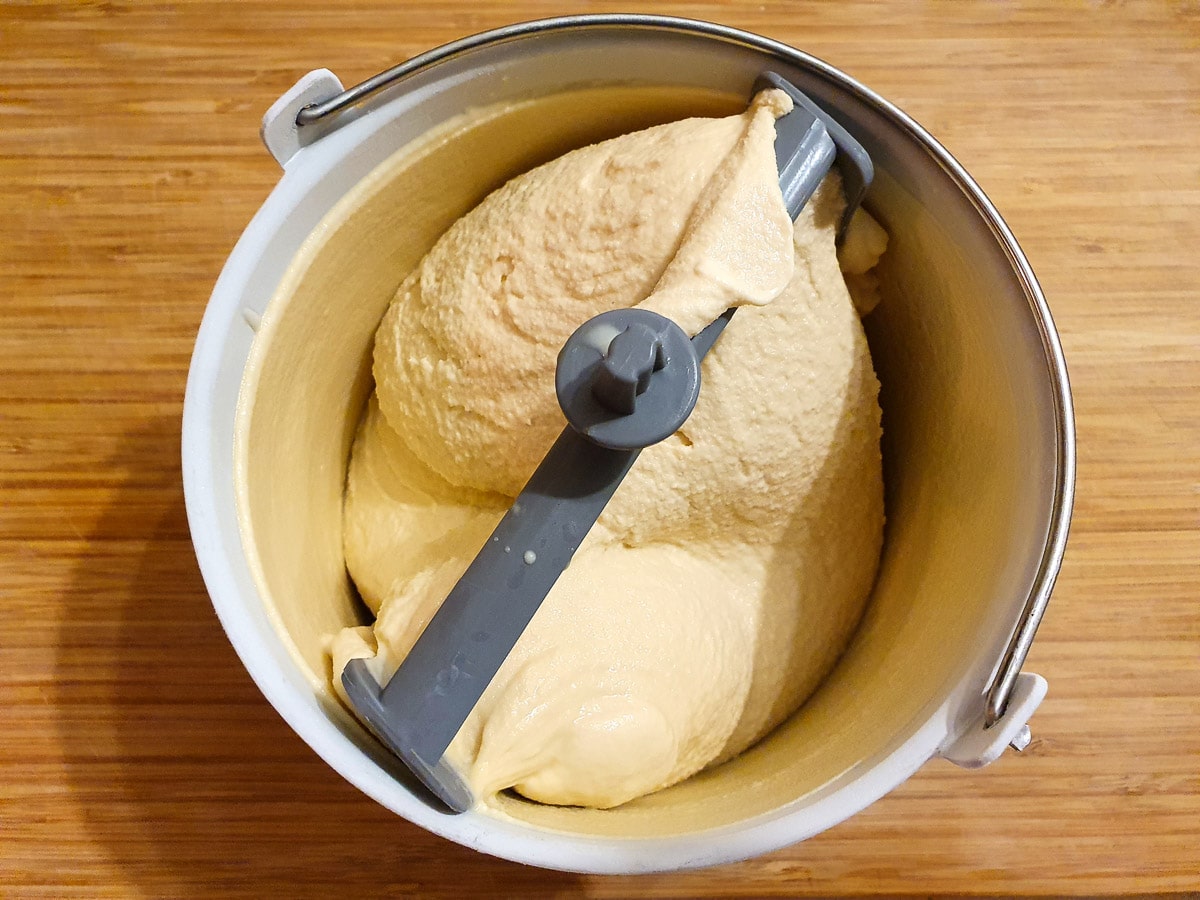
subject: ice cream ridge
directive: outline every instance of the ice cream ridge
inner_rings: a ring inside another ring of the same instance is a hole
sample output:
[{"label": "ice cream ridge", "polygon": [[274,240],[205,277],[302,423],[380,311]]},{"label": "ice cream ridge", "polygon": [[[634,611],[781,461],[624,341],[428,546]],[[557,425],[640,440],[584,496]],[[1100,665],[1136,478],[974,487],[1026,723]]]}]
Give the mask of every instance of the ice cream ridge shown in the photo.
[{"label": "ice cream ridge", "polygon": [[864,211],[857,211],[839,252],[834,238],[845,202],[834,170],[793,224],[783,204],[774,154],[775,120],[792,107],[786,93],[768,89],[739,116],[680,120],[576,150],[509,181],[449,228],[401,285],[376,334],[373,363],[376,387],[353,442],[343,507],[347,568],[376,622],[343,630],[331,643],[335,688],[348,659],[364,658],[378,682],[386,683],[565,425],[553,388],[557,353],[577,327],[600,312],[627,307],[650,308],[694,335],[731,305],[742,308],[704,360],[699,402],[680,431],[643,452],[445,754],[484,801],[507,788],[540,803],[610,808],[673,784],[747,750],[799,707],[832,667],[857,623],[874,580],[882,540],[883,506],[878,387],[860,320],[872,301],[871,272],[886,246],[885,232]]}]

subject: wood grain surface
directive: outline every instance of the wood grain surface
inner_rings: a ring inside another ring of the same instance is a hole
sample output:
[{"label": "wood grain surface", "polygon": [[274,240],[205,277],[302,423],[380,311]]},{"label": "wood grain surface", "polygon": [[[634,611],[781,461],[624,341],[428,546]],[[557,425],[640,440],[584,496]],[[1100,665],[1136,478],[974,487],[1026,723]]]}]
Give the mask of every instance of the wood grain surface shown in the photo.
[{"label": "wood grain surface", "polygon": [[1200,893],[1200,31],[1196,2],[641,3],[637,9],[711,19],[778,38],[832,62],[899,104],[938,136],[978,179],[1008,220],[1042,280],[1065,345],[1078,410],[1078,500],[1067,560],[1028,668],[1048,677],[1051,693],[1034,720],[1034,745],[977,773],[934,762],[872,808],[813,840],[753,861],[702,872],[632,878],[584,877],[540,871],[482,856],[420,831],[358,794],[299,740],[260,696],[230,648],[210,607],[189,543],[179,472],[179,418],[191,346],[211,287],[237,237],[278,177],[256,134],[262,111],[306,70],[326,65],[352,84],[410,55],[478,30],[550,14],[628,10],[628,3],[482,2],[90,2],[0,3],[0,896],[399,896],[630,897],[990,894]]}]

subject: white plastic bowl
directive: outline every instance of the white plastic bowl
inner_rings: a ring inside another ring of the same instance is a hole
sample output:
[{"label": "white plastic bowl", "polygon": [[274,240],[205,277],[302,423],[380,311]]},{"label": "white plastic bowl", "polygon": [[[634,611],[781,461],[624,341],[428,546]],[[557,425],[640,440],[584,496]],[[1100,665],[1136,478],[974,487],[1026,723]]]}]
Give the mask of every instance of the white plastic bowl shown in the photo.
[{"label": "white plastic bowl", "polygon": [[[486,853],[554,869],[618,873],[697,867],[747,858],[815,835],[877,800],[934,756],[977,767],[1029,735],[1025,724],[1047,689],[1041,677],[1018,673],[1061,562],[1074,489],[1074,434],[1065,364],[1046,304],[1026,260],[994,208],[951,156],[904,113],[826,64],[777,42],[708,23],[648,16],[583,16],[521,24],[460,41],[411,60],[347,98],[357,103],[297,127],[300,108],[338,95],[342,87],[328,71],[309,73],[266,114],[263,137],[285,172],[233,251],[206,310],[193,355],[183,420],[183,475],[193,542],[216,611],[251,676],[283,717],[333,768],[377,801],[424,828]],[[888,527],[881,571],[868,613],[834,674],[793,718],[742,758],[615,811],[560,810],[509,799],[502,811],[447,815],[430,806],[408,776],[331,696],[320,637],[356,616],[340,557],[339,499],[349,435],[367,388],[364,364],[373,328],[403,272],[391,232],[388,157],[467,107],[546,96],[585,85],[657,84],[684,115],[697,90],[743,96],[763,69],[779,71],[838,117],[870,151],[879,174],[867,204],[892,235],[883,267],[884,301],[866,324],[883,391]],[[337,293],[338,280],[365,269],[367,289],[351,299]],[[251,345],[270,302],[258,349]]]}]

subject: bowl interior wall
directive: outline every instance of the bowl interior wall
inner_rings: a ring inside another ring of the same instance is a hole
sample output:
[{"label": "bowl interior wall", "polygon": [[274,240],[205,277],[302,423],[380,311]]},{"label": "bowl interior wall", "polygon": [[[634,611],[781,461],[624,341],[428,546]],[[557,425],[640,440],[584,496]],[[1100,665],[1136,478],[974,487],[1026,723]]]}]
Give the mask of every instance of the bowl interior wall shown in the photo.
[{"label": "bowl interior wall", "polygon": [[[883,562],[867,614],[839,665],[807,705],[761,744],[724,766],[613,811],[558,809],[503,797],[502,813],[540,827],[580,834],[638,836],[688,833],[769,815],[817,799],[894,752],[965,678],[980,690],[1024,599],[1046,534],[1048,485],[1053,473],[1051,405],[1032,316],[1008,261],[950,175],[939,167],[892,121],[845,97],[846,106],[879,171],[868,205],[892,236],[882,269],[883,302],[866,324],[882,392],[888,520]],[[446,122],[382,164],[339,202],[297,254],[263,317],[239,401],[236,472],[243,540],[262,599],[323,706],[372,758],[382,751],[332,698],[327,643],[331,633],[365,618],[345,573],[341,547],[341,501],[349,444],[370,386],[370,350],[374,331],[397,286],[449,224],[510,177],[576,146],[682,116],[726,114],[745,105],[737,96],[691,87],[609,87],[551,95]]]}]

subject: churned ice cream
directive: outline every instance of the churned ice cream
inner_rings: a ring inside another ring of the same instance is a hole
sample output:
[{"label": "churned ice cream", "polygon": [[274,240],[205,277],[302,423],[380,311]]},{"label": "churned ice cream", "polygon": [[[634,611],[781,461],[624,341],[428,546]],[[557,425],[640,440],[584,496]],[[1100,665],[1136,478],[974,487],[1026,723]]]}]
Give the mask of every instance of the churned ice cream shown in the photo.
[{"label": "churned ice cream", "polygon": [[[352,448],[344,507],[347,566],[376,623],[343,631],[333,643],[335,687],[348,658],[365,658],[385,683],[565,425],[552,385],[557,352],[579,324],[606,310],[640,305],[667,316],[693,335],[731,305],[744,306],[703,362],[701,398],[681,430],[640,457],[446,753],[482,798],[510,788],[538,802],[612,807],[677,782],[749,748],[799,706],[833,665],[858,620],[874,579],[883,527],[878,388],[856,306],[839,263],[834,235],[845,203],[836,173],[829,175],[793,227],[780,196],[773,148],[775,119],[791,108],[786,94],[767,90],[740,116],[674,122],[577,150],[508,182],[451,227],[401,285],[376,335],[373,369],[376,385]],[[842,253],[861,307],[870,303],[870,270],[887,244],[882,229],[860,211]]]}]

